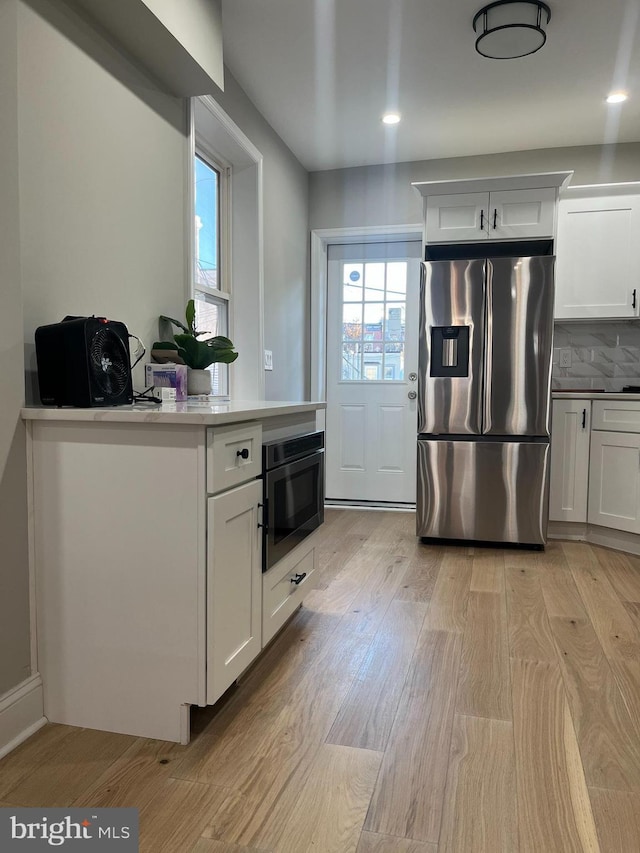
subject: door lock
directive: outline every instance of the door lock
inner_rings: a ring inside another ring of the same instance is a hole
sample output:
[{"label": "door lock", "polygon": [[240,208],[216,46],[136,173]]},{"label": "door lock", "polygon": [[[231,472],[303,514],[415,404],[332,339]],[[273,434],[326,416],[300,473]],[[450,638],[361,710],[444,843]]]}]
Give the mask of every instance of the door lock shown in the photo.
[{"label": "door lock", "polygon": [[415,391],[410,391],[407,396],[408,396],[409,399],[412,400],[416,399],[417,395],[417,392]]},{"label": "door lock", "polygon": [[408,378],[410,381],[415,382],[417,379],[418,378],[417,373],[413,372],[412,372],[410,374],[409,372]]}]

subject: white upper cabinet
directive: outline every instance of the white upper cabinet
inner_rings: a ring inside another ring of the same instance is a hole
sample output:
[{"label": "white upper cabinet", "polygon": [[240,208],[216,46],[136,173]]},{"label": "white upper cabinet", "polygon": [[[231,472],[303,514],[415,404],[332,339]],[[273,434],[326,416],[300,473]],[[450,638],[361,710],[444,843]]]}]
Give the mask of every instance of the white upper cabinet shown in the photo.
[{"label": "white upper cabinet", "polygon": [[570,188],[559,202],[557,245],[555,319],[621,318],[639,316],[640,292],[639,246],[640,232],[640,182],[629,184]]},{"label": "white upper cabinet", "polygon": [[487,217],[488,193],[461,193],[445,195],[431,196],[426,199],[425,210],[426,215],[425,230],[427,243],[444,242],[476,241],[487,237]]},{"label": "white upper cabinet", "polygon": [[498,178],[471,179],[462,181],[444,181],[412,184],[425,198],[425,243],[454,243],[484,240],[499,241],[521,239],[552,239],[555,234],[558,187],[570,179],[571,172]]},{"label": "white upper cabinet", "polygon": [[485,239],[497,240],[541,238],[554,238],[556,191],[552,187],[526,190],[508,190],[492,193],[465,193],[428,197],[426,203],[426,243],[449,242],[467,242]]}]

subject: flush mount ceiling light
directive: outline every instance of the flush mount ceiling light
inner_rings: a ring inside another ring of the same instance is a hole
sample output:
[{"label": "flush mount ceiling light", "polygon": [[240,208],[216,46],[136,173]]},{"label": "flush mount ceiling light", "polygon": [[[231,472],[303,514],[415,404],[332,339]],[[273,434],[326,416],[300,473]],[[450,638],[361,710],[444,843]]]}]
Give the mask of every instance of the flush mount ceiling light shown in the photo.
[{"label": "flush mount ceiling light", "polygon": [[475,44],[476,51],[487,58],[504,59],[519,58],[536,52],[546,43],[545,26],[549,23],[551,15],[550,7],[538,0],[497,0],[482,8],[475,16],[473,20],[474,31],[479,34]]},{"label": "flush mount ceiling light", "polygon": [[628,100],[628,96],[625,92],[619,91],[617,92],[612,92],[607,96],[606,101],[609,104],[618,104]]},{"label": "flush mount ceiling light", "polygon": [[400,122],[400,115],[396,113],[388,113],[382,116],[382,122],[388,125],[392,125],[396,124]]}]

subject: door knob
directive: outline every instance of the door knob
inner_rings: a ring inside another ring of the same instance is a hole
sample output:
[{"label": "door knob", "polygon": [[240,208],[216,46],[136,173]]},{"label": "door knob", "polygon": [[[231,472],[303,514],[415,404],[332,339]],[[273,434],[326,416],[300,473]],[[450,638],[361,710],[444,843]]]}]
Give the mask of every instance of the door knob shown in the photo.
[{"label": "door knob", "polygon": [[412,400],[416,399],[417,395],[417,392],[415,391],[410,391],[407,396],[408,396],[409,399]]}]

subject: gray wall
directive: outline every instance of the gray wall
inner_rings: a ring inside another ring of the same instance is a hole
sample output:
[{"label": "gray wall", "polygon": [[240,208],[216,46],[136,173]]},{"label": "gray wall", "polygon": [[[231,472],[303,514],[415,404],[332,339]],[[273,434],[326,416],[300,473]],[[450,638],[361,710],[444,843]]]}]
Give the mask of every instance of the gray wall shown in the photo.
[{"label": "gray wall", "polygon": [[640,180],[640,143],[628,143],[615,146],[591,146],[524,151],[469,157],[402,163],[386,166],[363,167],[310,173],[310,229],[421,223],[422,218],[422,199],[410,184],[416,181],[457,179],[542,172],[574,170],[572,185]]},{"label": "gray wall", "polygon": [[[189,173],[185,102],[165,94],[70,7],[45,0],[0,0],[0,199],[0,547],[0,695],[27,677],[30,671],[25,432],[18,413],[24,401],[26,367],[28,401],[36,400],[34,336],[36,326],[57,320],[68,313],[96,313],[122,320],[149,344],[156,337],[158,314],[181,315],[187,286],[185,188]],[[228,76],[228,92],[213,94],[264,156],[265,345],[273,350],[275,370],[267,376],[267,399],[302,398],[308,393],[308,174],[248,100],[234,79]]]},{"label": "gray wall", "polygon": [[186,270],[185,250],[186,102],[161,93],[64,4],[57,8],[45,0],[34,0],[20,7],[19,28],[20,57],[19,66],[20,231],[24,329],[27,365],[31,377],[35,376],[34,328],[61,319],[65,314],[100,314],[123,322],[149,345],[158,335],[158,314],[183,314]]},{"label": "gray wall", "polygon": [[284,143],[253,105],[227,69],[225,75],[225,92],[214,92],[214,97],[263,155],[264,243],[264,347],[273,351],[273,371],[265,371],[265,398],[271,400],[300,399],[309,398],[309,354],[310,344],[308,174]]},{"label": "gray wall", "polygon": [[0,696],[30,675],[29,612],[25,449],[25,431],[19,416],[24,396],[22,324],[22,306],[20,285],[17,104],[17,0],[0,0],[0,152],[0,275],[0,651]]}]

